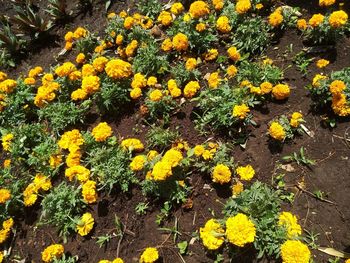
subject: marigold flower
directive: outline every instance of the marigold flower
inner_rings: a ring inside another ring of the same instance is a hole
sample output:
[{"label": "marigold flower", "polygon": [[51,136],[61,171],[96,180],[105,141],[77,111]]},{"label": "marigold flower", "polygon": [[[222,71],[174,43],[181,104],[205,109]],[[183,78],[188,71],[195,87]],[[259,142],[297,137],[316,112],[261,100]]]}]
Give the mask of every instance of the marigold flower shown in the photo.
[{"label": "marigold flower", "polygon": [[212,176],[213,182],[221,184],[228,183],[230,182],[231,178],[231,173],[230,168],[223,164],[217,164],[213,170],[212,172]]},{"label": "marigold flower", "polygon": [[162,161],[164,161],[171,165],[171,167],[175,167],[179,165],[179,164],[183,158],[183,157],[182,153],[178,150],[171,148],[173,149],[168,150],[164,155],[162,159]]},{"label": "marigold flower", "polygon": [[298,112],[294,112],[292,115],[290,122],[291,127],[295,128],[299,126],[300,122],[304,121],[303,120],[302,117],[303,119],[303,115],[302,114]]},{"label": "marigold flower", "polygon": [[82,100],[86,99],[88,95],[88,93],[82,89],[78,89],[74,91],[71,94],[71,98],[73,101]]},{"label": "marigold flower", "polygon": [[185,86],[184,91],[184,96],[187,98],[192,98],[197,92],[200,88],[200,86],[198,82],[196,81],[191,81]]},{"label": "marigold flower", "polygon": [[17,84],[18,83],[14,80],[10,79],[7,79],[1,82],[0,83],[0,91],[5,93],[7,94],[12,93]]},{"label": "marigold flower", "polygon": [[171,163],[161,160],[162,161],[158,161],[153,167],[151,175],[153,180],[158,181],[163,181],[165,180],[172,175],[172,167]]},{"label": "marigold flower", "polygon": [[229,33],[231,31],[232,27],[230,26],[230,22],[228,17],[226,16],[220,16],[217,20],[216,24],[216,28],[222,33]]},{"label": "marigold flower", "polygon": [[130,92],[130,97],[135,100],[141,97],[142,93],[142,92],[141,88],[133,88]]},{"label": "marigold flower", "polygon": [[171,13],[175,14],[173,15],[178,15],[184,11],[184,7],[181,2],[177,2],[173,4],[170,9]]},{"label": "marigold flower", "polygon": [[337,1],[335,0],[319,0],[319,6],[324,7],[332,5]]},{"label": "marigold flower", "polygon": [[70,151],[76,147],[76,146],[80,146],[83,145],[84,141],[83,137],[78,129],[73,129],[73,130],[65,132],[61,137],[61,138],[58,142],[58,146],[62,149],[67,149]]},{"label": "marigold flower", "polygon": [[5,159],[3,163],[3,166],[5,169],[10,167],[11,163],[11,159]]},{"label": "marigold flower", "polygon": [[95,70],[93,66],[94,65],[89,64],[84,64],[81,70],[82,74],[82,77],[91,76],[97,75],[96,74]]},{"label": "marigold flower", "polygon": [[221,80],[220,75],[219,77],[219,72],[214,72],[209,75],[208,82],[210,88],[217,88]]},{"label": "marigold flower", "polygon": [[94,218],[93,218],[91,213],[84,213],[77,225],[76,229],[78,233],[82,236],[85,236],[89,234],[93,228],[94,224]]},{"label": "marigold flower", "polygon": [[150,100],[156,102],[160,101],[162,99],[163,95],[162,91],[157,89],[156,89],[152,91],[151,92],[149,96]]},{"label": "marigold flower", "polygon": [[151,161],[160,154],[155,150],[151,150],[147,155],[147,160]]},{"label": "marigold flower", "polygon": [[167,11],[162,11],[159,15],[157,19],[157,21],[161,23],[164,26],[168,26],[172,23],[173,19],[171,13]]},{"label": "marigold flower", "polygon": [[140,73],[136,73],[134,76],[132,81],[131,86],[133,89],[138,88],[142,89],[142,88],[146,87],[147,83],[147,78],[143,75]]},{"label": "marigold flower", "polygon": [[242,120],[246,118],[247,115],[250,111],[249,107],[245,104],[244,103],[240,105],[234,105],[232,115],[234,116],[232,117],[238,118]]},{"label": "marigold flower", "polygon": [[185,64],[186,70],[190,71],[196,68],[197,64],[197,60],[194,58],[188,58]]},{"label": "marigold flower", "polygon": [[319,26],[324,20],[324,16],[321,14],[315,14],[310,18],[309,23],[309,25],[314,28]]},{"label": "marigold flower", "polygon": [[64,251],[64,247],[60,244],[54,244],[45,248],[43,252],[42,253],[42,258],[43,262],[50,262],[54,260],[55,258],[58,259],[63,255]]},{"label": "marigold flower", "polygon": [[254,223],[245,215],[239,212],[236,216],[228,218],[226,222],[226,235],[229,242],[239,247],[243,247],[247,244],[254,242],[256,234],[256,229]]},{"label": "marigold flower", "polygon": [[129,30],[133,27],[134,23],[135,23],[134,18],[129,16],[130,17],[126,17],[124,21],[124,25],[123,23],[125,29]]},{"label": "marigold flower", "polygon": [[311,255],[311,253],[308,247],[300,241],[298,240],[288,240],[282,244],[281,249],[281,255],[283,263],[296,263],[294,262],[303,263],[308,263],[310,259]]},{"label": "marigold flower", "polygon": [[125,53],[127,57],[131,57],[134,56],[135,52],[138,47],[138,41],[136,40],[132,40],[129,45],[128,44],[125,50]]},{"label": "marigold flower", "polygon": [[250,0],[238,0],[238,2],[236,4],[235,8],[237,13],[240,14],[244,14],[248,12],[251,8],[251,4]]},{"label": "marigold flower", "polygon": [[283,141],[285,138],[286,134],[284,129],[282,125],[277,122],[272,122],[269,128],[269,134],[272,138],[277,140],[279,141]]},{"label": "marigold flower", "polygon": [[2,136],[1,141],[2,139],[2,146],[5,152],[6,151],[10,151],[11,140],[12,141],[14,137],[15,136],[11,133],[9,133],[7,134]]},{"label": "marigold flower", "polygon": [[318,88],[319,87],[321,83],[319,83],[323,80],[327,79],[327,77],[323,75],[319,74],[316,74],[314,78],[313,77],[312,86],[316,88]]},{"label": "marigold flower", "polygon": [[87,204],[95,203],[97,200],[96,183],[96,182],[91,180],[87,180],[82,186],[82,195]]},{"label": "marigold flower", "polygon": [[279,222],[278,224],[285,227],[287,231],[288,238],[292,239],[293,238],[300,236],[302,232],[301,227],[297,222],[297,217],[289,212],[282,212],[279,217]]},{"label": "marigold flower", "polygon": [[342,81],[340,80],[334,80],[330,85],[329,89],[330,91],[333,95],[336,94],[342,93],[346,88],[346,84]]},{"label": "marigold flower", "polygon": [[0,71],[0,82],[4,81],[7,77],[7,74],[4,72]]},{"label": "marigold flower", "polygon": [[28,74],[28,77],[31,78],[35,78],[40,74],[43,72],[43,68],[39,66],[36,66],[36,67],[30,70]]},{"label": "marigold flower", "polygon": [[273,85],[269,82],[264,82],[260,84],[261,95],[262,93],[263,95],[266,94],[270,93],[272,91]]},{"label": "marigold flower", "polygon": [[77,40],[81,38],[85,38],[87,36],[88,32],[85,28],[81,27],[79,27],[74,31],[73,36],[73,37],[76,41]]},{"label": "marigold flower", "polygon": [[238,196],[242,191],[243,193],[244,188],[243,184],[239,181],[233,185],[232,188],[232,195],[234,196]]},{"label": "marigold flower", "polygon": [[73,36],[73,32],[72,31],[68,31],[65,35],[64,38],[66,42],[73,42],[74,41]]},{"label": "marigold flower", "polygon": [[123,43],[124,38],[123,35],[119,34],[116,38],[115,43],[119,46],[123,44]]},{"label": "marigold flower", "polygon": [[239,176],[241,180],[249,181],[254,177],[255,173],[255,171],[251,165],[246,165],[248,166],[240,166],[236,168],[236,172]]},{"label": "marigold flower", "polygon": [[[66,163],[67,167],[71,167],[75,166],[80,165],[80,160],[82,156],[81,152],[78,147],[79,146],[75,146],[71,147],[70,151],[66,159]],[[74,150],[71,149],[73,148]]]},{"label": "marigold flower", "polygon": [[274,27],[276,27],[280,25],[283,21],[283,16],[280,9],[275,10],[274,12],[270,14],[269,19],[269,24]]},{"label": "marigold flower", "polygon": [[66,42],[65,44],[65,48],[64,46],[65,50],[69,51],[72,50],[73,44],[72,42]]},{"label": "marigold flower", "polygon": [[129,139],[124,139],[121,143],[121,147],[125,150],[140,152],[144,150],[144,146],[140,140],[135,138],[127,138]]},{"label": "marigold flower", "polygon": [[158,82],[157,78],[154,76],[150,76],[147,81],[147,86],[148,86],[152,87],[156,85]]},{"label": "marigold flower", "polygon": [[172,40],[169,38],[165,39],[162,43],[161,48],[163,51],[167,52],[171,51],[173,47]]},{"label": "marigold flower", "polygon": [[230,65],[230,67],[229,65],[226,71],[226,75],[227,73],[228,78],[232,78],[235,77],[238,71],[236,67],[234,65]]},{"label": "marigold flower", "polygon": [[90,175],[90,170],[80,165],[76,165],[76,166],[69,167],[69,168],[65,170],[65,176],[69,179],[67,180],[72,181],[75,177],[81,182],[85,182],[89,179]]},{"label": "marigold flower", "polygon": [[300,30],[306,30],[307,28],[307,21],[304,19],[298,19],[297,22],[297,28]]},{"label": "marigold flower", "polygon": [[38,190],[41,189],[44,191],[47,191],[52,188],[52,184],[50,178],[42,174],[38,173],[35,177],[33,181],[33,182],[36,186]]},{"label": "marigold flower", "polygon": [[228,55],[231,60],[236,61],[240,60],[241,57],[239,52],[236,47],[230,47],[227,51]]},{"label": "marigold flower", "polygon": [[348,16],[346,12],[342,10],[341,10],[331,13],[331,15],[329,17],[329,24],[334,28],[338,28],[345,25],[346,24],[348,20]]},{"label": "marigold flower", "polygon": [[38,194],[38,188],[34,183],[30,183],[23,192],[24,205],[28,207],[33,205],[36,201],[38,197],[37,192]]},{"label": "marigold flower", "polygon": [[216,59],[218,55],[218,50],[216,49],[211,49],[209,50],[208,51],[208,52],[204,54],[204,57],[206,61],[212,61]]},{"label": "marigold flower", "polygon": [[318,61],[317,59],[316,66],[321,69],[322,68],[326,67],[330,62],[328,60],[324,59],[319,59]]},{"label": "marigold flower", "polygon": [[55,69],[55,73],[60,77],[64,77],[67,76],[74,71],[76,71],[77,70],[74,64],[70,62],[65,62],[60,66]]},{"label": "marigold flower", "polygon": [[261,3],[259,3],[255,5],[255,8],[258,10],[260,10],[265,6]]},{"label": "marigold flower", "polygon": [[215,10],[218,11],[222,10],[222,9],[224,5],[224,0],[212,0],[212,4],[213,4]]},{"label": "marigold flower", "polygon": [[10,190],[4,188],[0,188],[0,204],[4,204],[6,202],[11,199],[11,194]]},{"label": "marigold flower", "polygon": [[277,84],[277,85],[273,87],[272,92],[273,97],[278,100],[282,100],[288,98],[290,94],[290,89],[288,85],[284,84]]},{"label": "marigold flower", "polygon": [[62,155],[58,154],[54,155],[51,155],[50,158],[49,163],[51,168],[55,168],[59,166],[62,162]]},{"label": "marigold flower", "polygon": [[139,156],[135,156],[129,166],[132,171],[141,171],[143,169],[146,162],[146,157],[143,155],[137,155]]},{"label": "marigold flower", "polygon": [[195,1],[190,5],[189,12],[192,18],[198,19],[199,18],[208,15],[210,11],[209,7],[207,3],[203,1]]},{"label": "marigold flower", "polygon": [[130,77],[132,73],[132,69],[131,64],[120,59],[111,59],[106,65],[105,70],[108,76],[114,79],[119,79],[126,78]]},{"label": "marigold flower", "polygon": [[112,129],[106,122],[102,122],[97,125],[97,126],[93,128],[92,133],[92,135],[97,142],[101,142],[106,141],[106,139],[110,137],[112,134]]},{"label": "marigold flower", "polygon": [[147,247],[143,252],[140,258],[140,263],[152,263],[158,260],[159,256],[158,250],[156,248],[152,247]]},{"label": "marigold flower", "polygon": [[201,145],[196,145],[194,148],[194,153],[197,157],[202,156],[203,152],[204,154],[205,148]]},{"label": "marigold flower", "polygon": [[105,66],[108,62],[108,59],[106,57],[102,56],[101,56],[99,57],[98,57],[94,59],[92,64],[95,70],[95,71],[100,72],[104,71]]},{"label": "marigold flower", "polygon": [[214,219],[209,219],[211,220],[208,220],[203,228],[200,228],[200,237],[202,240],[203,244],[207,249],[211,250],[215,250],[219,248],[220,248],[224,241],[224,230],[218,222]]},{"label": "marigold flower", "polygon": [[202,32],[206,30],[206,24],[204,23],[198,23],[196,26],[196,31],[198,32]]},{"label": "marigold flower", "polygon": [[188,39],[186,35],[182,33],[177,33],[173,38],[172,42],[172,46],[178,51],[183,51],[187,50],[187,49],[189,45]]}]

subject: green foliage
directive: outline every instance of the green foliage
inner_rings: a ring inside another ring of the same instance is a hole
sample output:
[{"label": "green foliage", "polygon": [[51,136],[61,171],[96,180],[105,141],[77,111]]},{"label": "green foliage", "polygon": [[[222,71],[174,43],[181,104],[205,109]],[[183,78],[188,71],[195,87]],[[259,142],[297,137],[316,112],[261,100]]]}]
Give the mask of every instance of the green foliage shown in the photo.
[{"label": "green foliage", "polygon": [[55,263],[74,263],[78,262],[78,256],[66,256],[64,253],[63,255],[60,259],[54,258],[52,262]]},{"label": "green foliage", "polygon": [[158,45],[154,42],[150,42],[145,45],[138,48],[137,54],[134,58],[133,62],[133,66],[134,72],[142,73],[147,76],[157,74],[162,74],[167,71],[169,67],[169,63],[166,56],[159,54],[159,49]]},{"label": "green foliage", "polygon": [[171,97],[170,95],[166,95],[161,98],[161,100],[157,101],[152,101],[149,97],[150,91],[147,95],[146,99],[145,100],[145,104],[148,110],[148,112],[147,119],[152,122],[154,122],[160,119],[166,124],[170,121],[170,117],[179,106],[178,102]]},{"label": "green foliage", "polygon": [[162,5],[160,1],[158,0],[139,0],[135,3],[137,3],[137,8],[140,13],[153,19],[157,18],[158,15],[162,9]]},{"label": "green foliage", "polygon": [[178,139],[180,138],[180,134],[176,131],[173,131],[168,128],[166,129],[163,128],[155,125],[153,125],[147,133],[146,136],[146,140],[147,144],[150,149],[158,149],[163,150],[170,146],[173,143]]},{"label": "green foliage", "polygon": [[181,86],[188,82],[192,80],[196,80],[198,81],[201,75],[201,73],[196,69],[190,71],[186,69],[185,64],[186,63],[181,62],[179,64],[178,62],[175,66],[171,67],[170,73],[174,78],[179,86]]},{"label": "green foliage", "polygon": [[136,214],[141,215],[145,215],[147,212],[148,207],[149,209],[149,203],[146,203],[143,202],[139,203],[136,205],[135,210]]},{"label": "green foliage", "polygon": [[308,71],[308,66],[313,62],[314,58],[308,58],[306,52],[302,51],[298,52],[293,59],[293,64],[294,62],[297,68],[302,74],[305,77],[307,75]]},{"label": "green foliage", "polygon": [[238,49],[251,54],[259,54],[265,51],[268,46],[270,42],[270,38],[268,30],[269,28],[267,23],[260,17],[253,18],[247,19],[238,25],[237,29],[233,30],[234,33],[233,38],[233,43]]},{"label": "green foliage", "polygon": [[26,41],[20,34],[16,34],[11,28],[6,18],[0,17],[0,25],[2,26],[2,30],[0,32],[0,47],[1,47],[7,50],[10,55],[12,55],[18,52],[25,47],[26,43]]},{"label": "green foliage", "polygon": [[91,101],[87,100],[80,104],[81,105],[76,105],[72,102],[56,102],[50,103],[46,106],[38,111],[39,120],[47,122],[49,127],[55,132],[58,132],[63,130],[70,125],[73,125],[79,123],[83,123],[85,115],[90,107]]},{"label": "green foliage", "polygon": [[309,158],[305,156],[305,150],[303,146],[302,148],[301,146],[299,155],[295,151],[293,154],[286,156],[285,155],[282,159],[288,162],[294,161],[299,165],[301,164],[307,166],[311,165],[315,165],[316,162],[314,160],[310,159]]},{"label": "green foliage", "polygon": [[16,66],[15,62],[11,56],[11,55],[8,51],[8,50],[4,48],[0,48],[0,68],[16,67],[14,66]]},{"label": "green foliage", "polygon": [[49,0],[48,8],[45,11],[50,14],[52,18],[56,21],[58,21],[66,19],[69,15],[66,8],[67,8],[66,0]]},{"label": "green foliage", "polygon": [[66,237],[69,232],[75,230],[77,220],[79,220],[79,216],[84,208],[84,203],[81,198],[80,189],[63,182],[57,186],[48,194],[44,198],[41,203],[42,209],[40,220],[40,224],[48,224],[57,227],[60,235]]},{"label": "green foliage", "polygon": [[256,228],[256,238],[254,242],[254,246],[258,252],[258,258],[265,256],[263,255],[272,256],[278,258],[281,244],[286,240],[286,232],[284,228],[278,226],[278,216],[280,212],[280,205],[279,192],[272,190],[266,185],[260,182],[255,182],[251,187],[243,191],[238,197],[229,199],[225,205],[223,212],[226,217],[234,216],[238,213],[243,213],[249,216],[254,221]]},{"label": "green foliage", "polygon": [[107,189],[108,192],[111,192],[114,187],[117,186],[124,192],[128,191],[131,184],[139,182],[129,167],[131,157],[131,153],[124,150],[120,147],[112,144],[114,144],[113,140],[110,141],[112,145],[101,145],[100,143],[90,142],[93,140],[86,138],[86,137],[92,135],[87,135],[86,134],[85,139],[87,146],[86,152],[87,154],[86,162],[90,165],[93,179],[94,177],[99,183],[101,189]]},{"label": "green foliage", "polygon": [[76,47],[79,53],[87,54],[95,52],[94,51],[94,50],[98,43],[97,38],[94,34],[88,33],[87,36],[84,37],[79,39],[74,43],[76,43]]},{"label": "green foliage", "polygon": [[199,131],[204,132],[209,128],[216,131],[228,131],[229,136],[233,136],[238,130],[238,129],[250,124],[252,116],[249,114],[243,121],[233,116],[232,114],[234,105],[239,105],[243,103],[247,104],[248,106],[252,106],[257,103],[249,94],[248,90],[243,88],[230,87],[227,83],[225,83],[215,89],[207,89],[201,92],[199,96],[192,101],[197,101],[200,112],[195,121],[196,127]]}]

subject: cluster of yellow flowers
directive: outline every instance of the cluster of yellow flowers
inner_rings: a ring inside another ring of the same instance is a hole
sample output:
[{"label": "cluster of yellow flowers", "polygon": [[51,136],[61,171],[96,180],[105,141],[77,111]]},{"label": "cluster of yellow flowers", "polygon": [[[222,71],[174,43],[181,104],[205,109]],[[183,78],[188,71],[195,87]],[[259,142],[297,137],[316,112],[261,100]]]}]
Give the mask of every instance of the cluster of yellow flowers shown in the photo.
[{"label": "cluster of yellow flowers", "polygon": [[350,104],[347,100],[347,98],[344,92],[347,88],[345,83],[343,81],[339,80],[334,80],[330,85],[329,89],[332,95],[332,108],[335,113],[340,116],[346,116],[350,115]]},{"label": "cluster of yellow flowers", "polygon": [[48,80],[49,79],[51,79],[52,74],[47,74],[42,77],[46,79],[42,81],[42,86],[38,87],[37,93],[34,99],[34,104],[38,107],[42,107],[47,103],[54,100],[56,96],[55,92],[59,90],[61,85],[57,82]]},{"label": "cluster of yellow flowers", "polygon": [[301,227],[298,223],[296,216],[289,212],[282,212],[279,217],[279,225],[285,227],[287,231],[288,238],[293,239],[291,238],[295,238],[301,235],[302,231]]},{"label": "cluster of yellow flowers", "polygon": [[281,7],[280,7],[275,10],[275,11],[270,14],[269,19],[269,21],[268,19],[270,25],[274,27],[277,27],[281,25],[283,21],[283,16],[282,11],[283,11]]},{"label": "cluster of yellow flowers", "polygon": [[177,97],[181,96],[182,92],[182,91],[178,86],[176,80],[172,79],[170,79],[169,81],[168,79],[167,87],[170,94],[173,98],[177,98]]},{"label": "cluster of yellow flowers", "polygon": [[213,182],[221,184],[229,183],[231,180],[231,172],[229,167],[223,164],[217,164],[214,168],[212,172],[212,178]]},{"label": "cluster of yellow flowers", "polygon": [[236,172],[239,176],[241,180],[249,181],[254,177],[255,173],[255,172],[254,168],[250,165],[245,165],[247,166],[240,166],[236,168]]},{"label": "cluster of yellow flowers", "polygon": [[241,120],[244,120],[247,116],[250,111],[249,107],[245,104],[244,103],[240,105],[234,105],[232,112],[233,117],[237,118]]},{"label": "cluster of yellow flowers", "polygon": [[209,219],[211,220],[208,220],[203,228],[200,228],[200,237],[202,240],[203,244],[207,249],[212,250],[216,250],[221,247],[221,246],[224,242],[224,235],[225,231],[224,230],[218,222],[214,219]]},{"label": "cluster of yellow flowers", "polygon": [[269,128],[269,135],[274,139],[278,141],[283,141],[285,139],[286,135],[286,133],[282,125],[278,122],[274,121],[275,122],[272,122]]},{"label": "cluster of yellow flowers", "polygon": [[47,247],[46,247],[42,253],[42,261],[46,263],[51,262],[55,259],[59,259],[63,254],[64,253],[64,249],[63,245],[59,244],[53,244]]},{"label": "cluster of yellow flowers", "polygon": [[214,156],[214,155],[217,151],[218,146],[219,147],[217,143],[209,142],[208,145],[207,150],[205,146],[201,145],[196,145],[194,148],[194,152],[195,156],[200,157],[201,157],[205,160],[212,160]]},{"label": "cluster of yellow flowers", "polygon": [[23,201],[25,206],[33,206],[38,198],[38,194],[40,190],[47,191],[52,187],[51,180],[46,176],[42,174],[37,174],[34,178],[33,182],[29,184],[23,192]]},{"label": "cluster of yellow flowers", "polygon": [[97,201],[97,195],[96,186],[96,182],[91,180],[87,180],[82,186],[82,195],[85,202],[89,204],[94,203]]},{"label": "cluster of yellow flowers", "polygon": [[38,66],[36,67],[35,67],[29,70],[28,75],[24,80],[24,83],[27,85],[34,85],[36,81],[36,79],[43,71],[42,67]]},{"label": "cluster of yellow flowers", "polygon": [[2,229],[0,231],[0,244],[4,243],[6,241],[10,234],[12,228],[14,224],[14,222],[12,218],[10,218],[6,220],[2,223]]},{"label": "cluster of yellow flowers", "polygon": [[70,31],[69,31],[65,34],[64,38],[66,42],[65,45],[65,49],[68,51],[72,49],[74,41],[78,40],[87,36],[89,32],[84,28],[80,27],[78,27],[74,32]]},{"label": "cluster of yellow flowers", "polygon": [[112,129],[106,122],[102,122],[97,125],[97,126],[93,128],[92,133],[92,135],[97,142],[103,142],[107,140],[111,135],[112,137]]},{"label": "cluster of yellow flowers", "polygon": [[84,236],[88,235],[93,228],[94,224],[94,218],[93,218],[91,213],[85,213],[80,219],[77,225],[76,229],[78,233],[82,236]]},{"label": "cluster of yellow flowers", "polygon": [[88,96],[96,92],[100,89],[100,78],[97,76],[85,76],[84,78],[83,76],[81,88],[78,89],[72,92],[71,97],[71,98],[73,101],[78,100],[83,100]]},{"label": "cluster of yellow flowers", "polygon": [[281,255],[283,263],[296,263],[294,262],[303,263],[307,263],[310,261],[311,253],[308,247],[300,241],[298,240],[287,240],[281,247]]},{"label": "cluster of yellow flowers", "polygon": [[152,171],[149,177],[149,179],[157,181],[163,181],[170,177],[172,174],[172,169],[178,166],[182,160],[183,158],[182,152],[177,149],[173,148],[165,152],[164,156],[159,161],[154,164]]},{"label": "cluster of yellow flowers", "polygon": [[[348,15],[345,11],[341,10],[337,11],[335,11],[330,14],[328,18],[328,22],[331,28],[336,29],[342,27],[346,25],[348,21]],[[315,14],[309,19],[308,24],[305,19],[299,19],[297,22],[297,27],[301,30],[306,30],[309,24],[311,28],[316,28],[322,25],[322,23],[326,22],[325,16],[321,14]],[[327,0],[326,1],[323,2],[327,2]]]}]

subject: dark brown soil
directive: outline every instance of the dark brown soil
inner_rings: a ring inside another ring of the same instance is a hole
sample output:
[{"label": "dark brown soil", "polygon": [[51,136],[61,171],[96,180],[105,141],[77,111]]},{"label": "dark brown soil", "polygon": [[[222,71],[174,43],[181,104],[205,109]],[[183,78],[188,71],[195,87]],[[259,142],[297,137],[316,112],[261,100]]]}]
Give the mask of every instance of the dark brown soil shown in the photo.
[{"label": "dark brown soil", "polygon": [[[305,86],[311,82],[314,75],[320,71],[312,64],[306,78],[302,78],[295,66],[285,70],[285,80],[292,88],[291,96],[286,103],[269,103],[266,109],[253,112],[258,126],[253,128],[245,150],[236,145],[233,155],[237,163],[245,164],[252,163],[257,172],[256,179],[271,184],[272,178],[277,173],[276,168],[282,157],[298,151],[303,145],[309,158],[316,160],[316,165],[309,168],[292,163],[293,171],[278,171],[286,173],[287,187],[297,195],[292,205],[285,204],[285,208],[297,214],[302,226],[309,231],[320,234],[317,243],[322,246],[333,247],[338,250],[350,252],[350,212],[348,205],[350,198],[350,148],[344,137],[350,126],[348,121],[338,120],[337,126],[333,129],[326,128],[319,114],[311,110],[312,103]],[[187,262],[215,262],[213,256],[207,253],[198,239],[192,239],[207,220],[213,217],[220,218],[223,204],[228,196],[228,189],[207,187],[211,181],[198,173],[191,177],[193,189],[191,200],[193,204],[192,209],[177,208],[163,227],[173,228],[176,217],[181,234],[174,243],[174,236],[165,231],[159,230],[155,222],[160,205],[144,199],[140,189],[135,186],[129,194],[117,193],[112,196],[100,196],[99,202],[91,207],[96,224],[92,233],[87,237],[73,236],[64,247],[70,255],[79,255],[80,262],[97,262],[102,259],[112,259],[120,255],[126,262],[138,262],[139,256],[144,248],[150,246],[158,246],[162,262],[183,262],[178,253],[175,243],[185,240],[190,242],[188,255],[182,257]],[[104,6],[102,2],[95,5],[91,14],[80,15],[70,24],[63,28],[56,28],[53,34],[57,36],[52,43],[46,43],[39,49],[31,51],[26,58],[10,73],[17,77],[20,72],[26,72],[30,67],[38,65],[46,68],[57,63],[53,57],[62,49],[64,32],[83,24],[95,33],[101,31],[105,24]],[[61,241],[52,227],[35,227],[38,221],[39,209],[28,209],[22,222],[17,222],[17,233],[14,239],[12,255],[23,259],[27,262],[41,262],[41,251],[49,244]],[[307,128],[313,133],[313,137],[304,135],[278,149],[270,145],[266,135],[269,121],[278,115],[291,113],[300,110],[305,116]],[[267,54],[278,66],[285,68],[292,63],[293,56],[302,50],[303,44],[296,32],[291,31],[285,33],[277,44],[269,48]],[[184,140],[192,146],[205,140],[195,129],[191,116],[193,105],[188,103],[171,121],[170,128],[178,128]],[[110,116],[107,121],[112,123],[114,132],[123,137],[138,136],[142,141],[148,128],[139,121],[139,113],[136,111],[116,119]],[[331,60],[332,64],[326,68],[325,73],[350,66],[350,39],[345,39],[338,43],[335,52],[317,55]],[[119,217],[126,230],[122,238],[115,237],[104,247],[100,248],[96,243],[97,237],[116,232],[114,222],[115,216]],[[241,262],[258,262],[250,249],[241,253],[234,261]],[[135,206],[141,202],[150,202],[150,208],[146,215],[136,215]],[[336,204],[320,201],[306,192],[313,192],[319,190],[325,193],[325,198]],[[313,253],[315,262],[327,262],[328,256],[315,250]],[[125,7],[125,3],[116,2],[111,10],[117,11]],[[282,55],[292,43],[294,49],[285,60]],[[305,182],[305,192],[298,189],[295,185]],[[310,7],[316,5],[313,3],[306,6],[308,10],[314,12]],[[91,126],[100,119],[96,118],[91,120]],[[305,1],[298,1],[298,6],[304,6]],[[274,262],[265,259],[259,262]],[[6,10],[6,4],[0,10]],[[224,262],[230,262],[227,257]]]}]

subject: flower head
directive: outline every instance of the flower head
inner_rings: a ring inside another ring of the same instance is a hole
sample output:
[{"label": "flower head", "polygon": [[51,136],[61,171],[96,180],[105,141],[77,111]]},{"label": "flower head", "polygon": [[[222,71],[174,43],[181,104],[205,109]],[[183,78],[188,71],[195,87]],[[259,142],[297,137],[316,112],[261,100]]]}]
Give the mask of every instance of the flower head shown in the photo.
[{"label": "flower head", "polygon": [[93,218],[91,213],[85,213],[81,218],[78,223],[76,229],[78,233],[82,236],[84,236],[88,235],[93,228],[94,224],[94,218]]},{"label": "flower head", "polygon": [[217,183],[222,184],[230,182],[231,178],[231,173],[230,168],[223,164],[217,164],[213,170],[212,172],[212,176],[213,182]]},{"label": "flower head", "polygon": [[254,242],[256,234],[256,229],[254,223],[245,215],[239,212],[236,216],[228,218],[226,222],[226,235],[229,242],[239,247],[243,247],[247,244]]},{"label": "flower head", "polygon": [[246,165],[248,166],[240,166],[236,168],[236,172],[240,177],[241,180],[244,180],[249,181],[254,177],[255,173],[255,171],[251,165]]},{"label": "flower head", "polygon": [[283,141],[285,139],[286,133],[282,125],[277,122],[272,122],[269,128],[269,135],[274,139],[279,141]]},{"label": "flower head", "polygon": [[282,244],[281,249],[281,255],[283,263],[308,263],[310,259],[311,255],[311,253],[308,247],[300,241],[298,240],[288,240]]},{"label": "flower head", "polygon": [[159,254],[157,249],[153,247],[147,247],[143,252],[140,258],[140,263],[152,263],[159,259]]},{"label": "flower head", "polygon": [[200,237],[202,240],[203,244],[207,249],[211,250],[215,250],[219,248],[220,248],[224,241],[224,230],[218,222],[214,219],[209,219],[211,220],[208,220],[203,228],[200,228]]}]

